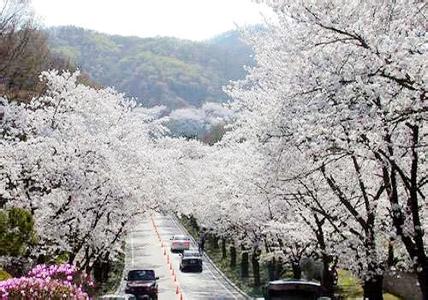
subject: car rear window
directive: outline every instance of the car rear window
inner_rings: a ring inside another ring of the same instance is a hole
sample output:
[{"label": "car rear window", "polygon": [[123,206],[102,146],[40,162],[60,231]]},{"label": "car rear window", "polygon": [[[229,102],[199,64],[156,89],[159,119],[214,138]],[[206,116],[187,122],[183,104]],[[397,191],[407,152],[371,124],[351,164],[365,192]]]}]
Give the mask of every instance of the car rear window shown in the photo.
[{"label": "car rear window", "polygon": [[175,237],[174,235],[174,240],[190,240],[190,238],[186,236],[180,235],[176,235]]},{"label": "car rear window", "polygon": [[153,270],[133,270],[128,272],[128,280],[132,281],[139,280],[155,280],[155,274]]},{"label": "car rear window", "polygon": [[195,257],[201,256],[199,252],[195,251],[184,251],[183,256],[186,257],[192,257],[193,255],[193,257],[197,256]]}]

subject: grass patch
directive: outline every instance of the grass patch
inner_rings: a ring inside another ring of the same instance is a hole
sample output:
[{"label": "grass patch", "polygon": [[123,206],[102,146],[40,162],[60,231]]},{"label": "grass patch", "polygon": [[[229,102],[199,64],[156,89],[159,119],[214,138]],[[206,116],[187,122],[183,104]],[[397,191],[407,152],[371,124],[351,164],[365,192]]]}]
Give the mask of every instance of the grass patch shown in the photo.
[{"label": "grass patch", "polygon": [[347,299],[361,297],[363,296],[363,289],[361,284],[358,278],[354,276],[353,275],[352,273],[346,270],[338,270],[338,288],[340,292],[341,295]]},{"label": "grass patch", "polygon": [[[240,273],[240,265],[238,261],[235,268],[230,267],[228,259],[222,259],[221,251],[210,249],[209,246],[206,250],[207,255],[211,258],[218,268],[237,286],[243,291],[247,294],[252,297],[262,297],[262,291],[261,287],[255,287],[253,284],[253,278],[250,270],[250,277],[246,278],[241,278]],[[237,260],[239,253],[237,250]]]},{"label": "grass patch", "polygon": [[12,278],[12,276],[7,272],[1,268],[0,269],[0,281],[6,280]]},{"label": "grass patch", "polygon": [[[342,269],[338,271],[339,278],[338,279],[338,287],[341,295],[344,299],[348,299],[363,298],[363,289],[360,280],[356,277],[350,272]],[[383,293],[384,300],[402,300],[398,297],[389,293]]]},{"label": "grass patch", "polygon": [[389,293],[385,293],[383,294],[384,300],[400,300],[402,299],[398,297]]}]

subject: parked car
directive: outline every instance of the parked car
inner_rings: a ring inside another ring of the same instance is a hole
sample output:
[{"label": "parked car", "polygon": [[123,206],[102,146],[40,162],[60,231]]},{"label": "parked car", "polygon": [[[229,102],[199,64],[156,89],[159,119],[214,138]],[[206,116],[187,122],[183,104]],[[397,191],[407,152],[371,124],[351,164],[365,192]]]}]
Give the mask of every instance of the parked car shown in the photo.
[{"label": "parked car", "polygon": [[188,236],[182,235],[175,235],[170,239],[172,240],[171,245],[171,252],[180,252],[186,250],[188,250],[190,247],[190,239]]},{"label": "parked car", "polygon": [[263,291],[264,299],[269,300],[318,300],[322,299],[325,300],[331,299],[327,297],[322,297],[323,290],[320,284],[316,282],[307,281],[303,280],[277,280],[269,282],[264,288]]},{"label": "parked car", "polygon": [[130,294],[106,294],[108,295],[104,295],[100,297],[99,298],[99,299],[108,300],[136,300],[136,298],[134,295]]},{"label": "parked car", "polygon": [[138,299],[158,299],[158,287],[157,280],[160,278],[155,276],[154,270],[143,270],[139,269],[137,270],[130,270],[125,278],[127,282],[125,289],[125,293],[134,295]]},{"label": "parked car", "polygon": [[202,272],[203,268],[203,263],[202,256],[198,250],[184,250],[181,256],[179,269],[183,272],[184,271],[194,270],[200,272]]}]

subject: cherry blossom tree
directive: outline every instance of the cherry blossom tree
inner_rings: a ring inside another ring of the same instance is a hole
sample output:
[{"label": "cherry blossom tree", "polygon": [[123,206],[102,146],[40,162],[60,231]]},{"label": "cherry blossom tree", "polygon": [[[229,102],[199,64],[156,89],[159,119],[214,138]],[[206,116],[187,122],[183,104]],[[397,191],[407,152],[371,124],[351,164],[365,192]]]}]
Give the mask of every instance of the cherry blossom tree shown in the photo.
[{"label": "cherry blossom tree", "polygon": [[[365,296],[371,299],[381,298],[381,280],[386,268],[389,241],[395,241],[396,247],[406,249],[411,262],[409,266],[417,273],[423,294],[427,294],[426,256],[427,238],[424,232],[427,209],[424,205],[426,188],[426,123],[427,117],[426,88],[426,4],[421,1],[345,1],[265,1],[275,10],[277,17],[263,32],[252,32],[246,36],[255,48],[257,64],[244,81],[235,83],[227,89],[235,101],[232,106],[239,113],[231,131],[237,142],[243,139],[251,141],[276,164],[279,157],[293,158],[293,153],[301,152],[300,159],[284,166],[280,172],[282,176],[276,184],[284,193],[292,195],[300,205],[306,205],[312,215],[324,218],[342,240],[345,252],[336,254],[345,259],[352,252],[358,267],[348,266],[364,280]],[[307,184],[308,177],[315,175],[324,192],[321,198],[314,196],[314,187]],[[299,170],[292,163],[308,166]]]},{"label": "cherry blossom tree", "polygon": [[69,253],[69,261],[89,269],[96,259],[112,259],[120,249],[122,240],[135,216],[143,213],[157,206],[159,201],[148,192],[160,165],[152,156],[155,151],[155,139],[162,135],[164,130],[156,110],[142,108],[111,89],[96,90],[77,83],[78,73],[45,72],[42,76],[49,86],[46,95],[32,100],[30,104],[16,104],[3,100],[3,110],[1,150],[1,206],[19,206],[27,208],[34,214],[40,239],[38,255],[56,256],[64,252]]}]

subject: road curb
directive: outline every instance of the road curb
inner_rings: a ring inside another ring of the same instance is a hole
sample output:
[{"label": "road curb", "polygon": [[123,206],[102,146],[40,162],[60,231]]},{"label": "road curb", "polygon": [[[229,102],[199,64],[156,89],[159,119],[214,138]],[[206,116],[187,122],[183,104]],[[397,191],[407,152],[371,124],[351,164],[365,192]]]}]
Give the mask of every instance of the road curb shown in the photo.
[{"label": "road curb", "polygon": [[[247,299],[254,299],[249,296],[231,281],[216,265],[205,252],[203,255],[211,264],[214,268],[226,282],[230,285],[244,297]],[[197,244],[196,240],[193,237],[184,226],[183,226],[175,215],[170,215],[171,218],[177,225],[179,227],[192,239],[195,244]]]}]

